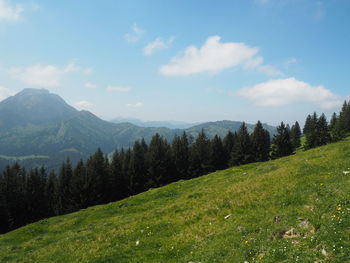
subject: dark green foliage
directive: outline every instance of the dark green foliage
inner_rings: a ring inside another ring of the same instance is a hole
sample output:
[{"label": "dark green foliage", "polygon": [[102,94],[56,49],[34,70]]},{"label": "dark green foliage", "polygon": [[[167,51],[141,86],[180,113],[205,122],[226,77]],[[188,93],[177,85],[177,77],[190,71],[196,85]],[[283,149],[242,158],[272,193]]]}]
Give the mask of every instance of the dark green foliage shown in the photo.
[{"label": "dark green foliage", "polygon": [[172,181],[172,177],[174,176],[173,171],[174,171],[171,156],[171,150],[170,146],[165,139],[158,134],[156,134],[152,139],[149,146],[148,156],[149,166],[148,170],[149,176],[148,187],[156,187],[164,185]]},{"label": "dark green foliage", "polygon": [[231,153],[229,164],[232,166],[233,165],[239,165],[248,163],[253,161],[254,159],[253,153],[252,150],[252,145],[249,133],[248,132],[245,122],[243,122],[239,129],[232,152]]},{"label": "dark green foliage", "polygon": [[72,182],[73,174],[72,167],[69,160],[68,160],[64,163],[63,163],[60,169],[58,179],[59,204],[59,208],[60,214],[64,213],[68,213],[74,211],[74,207],[72,189]]},{"label": "dark green foliage", "polygon": [[189,176],[189,171],[188,173],[190,163],[189,140],[188,142],[187,134],[184,132],[182,136],[175,136],[172,143],[172,161],[173,159],[175,169],[179,179],[187,179]]},{"label": "dark green foliage", "polygon": [[274,137],[272,143],[273,143],[273,147],[272,158],[277,158],[285,156],[287,156],[293,153],[293,146],[291,142],[290,136],[290,132],[286,125],[282,122],[277,128],[277,133]]},{"label": "dark green foliage", "polygon": [[317,122],[317,142],[317,146],[321,146],[326,144],[330,142],[330,136],[328,123],[326,118],[324,114],[323,115],[322,113]]},{"label": "dark green foliage", "polygon": [[346,134],[345,123],[344,118],[342,118],[335,113],[332,116],[329,127],[331,140],[334,142],[338,141],[344,138]]},{"label": "dark green foliage", "polygon": [[269,156],[271,148],[270,135],[268,131],[264,129],[260,121],[258,121],[255,127],[254,131],[251,136],[252,140],[252,152],[254,160],[259,162],[261,161],[265,161],[269,160]]},{"label": "dark green foliage", "polygon": [[40,219],[48,216],[48,198],[46,195],[46,184],[47,178],[45,169],[41,167],[40,171],[37,169],[32,169],[29,173],[27,180],[26,189],[26,194],[27,210],[28,216],[27,220],[30,222],[34,222]]},{"label": "dark green foliage", "polygon": [[110,184],[111,190],[110,194],[111,200],[119,200],[127,196],[128,196],[128,187],[126,182],[127,182],[124,172],[123,167],[123,165],[125,154],[123,149],[121,152],[115,151],[113,155],[111,163],[109,167],[110,177]]},{"label": "dark green foliage", "polygon": [[148,169],[147,158],[147,151],[148,151],[146,143],[145,143],[143,139],[142,141],[136,141],[134,144],[132,153],[129,166],[129,189],[132,194],[140,193],[141,192],[145,190],[146,183],[147,181],[148,175],[147,167]]},{"label": "dark green foliage", "polygon": [[230,130],[224,138],[223,141],[223,145],[225,152],[225,161],[226,165],[228,165],[230,160],[230,156],[234,148],[235,143],[237,139],[237,133],[234,133],[232,132]]},{"label": "dark green foliage", "polygon": [[191,162],[190,167],[190,171],[191,177],[195,177],[208,173],[213,170],[213,168],[211,164],[211,148],[210,141],[207,137],[203,129],[196,139],[191,148],[191,154],[190,158]]},{"label": "dark green foliage", "polygon": [[[323,145],[324,145],[331,141],[331,136],[329,130],[329,126],[326,118],[324,114],[323,115],[322,113],[320,117],[317,116],[316,112],[309,118],[310,115],[307,117],[304,129],[305,136],[306,138],[304,147],[305,149],[309,149]],[[333,125],[336,126],[336,120],[333,120]]]},{"label": "dark green foliage", "polygon": [[210,149],[211,157],[211,164],[214,170],[221,170],[225,168],[226,168],[227,164],[226,159],[227,161],[226,153],[222,141],[220,137],[216,135],[211,141],[211,151]]},{"label": "dark green foliage", "polygon": [[108,163],[106,158],[105,158],[101,149],[98,149],[95,154],[88,159],[86,163],[89,180],[91,182],[89,191],[88,204],[91,205],[99,204],[108,200],[108,186],[109,182]]},{"label": "dark green foliage", "polygon": [[304,128],[304,134],[306,138],[305,144],[304,148],[307,149],[313,148],[317,146],[318,136],[317,138],[318,130],[318,117],[316,112],[314,112],[312,116],[310,115],[307,117]]},{"label": "dark green foliage", "polygon": [[301,146],[301,129],[299,123],[296,121],[294,125],[292,127],[290,132],[291,140],[292,145],[294,150],[295,150]]}]

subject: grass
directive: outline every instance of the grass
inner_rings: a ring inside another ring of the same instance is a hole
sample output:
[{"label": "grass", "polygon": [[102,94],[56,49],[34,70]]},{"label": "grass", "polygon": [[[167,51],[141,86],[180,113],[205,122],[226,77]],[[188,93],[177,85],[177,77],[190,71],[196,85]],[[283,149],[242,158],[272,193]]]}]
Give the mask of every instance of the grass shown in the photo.
[{"label": "grass", "polygon": [[154,189],[118,202],[92,207],[75,213],[43,220],[0,236],[0,262],[165,262],[211,262],[320,262],[350,262],[350,175],[343,171],[350,171],[350,139],[270,162],[250,164],[221,171],[188,181],[180,181],[158,189]]}]

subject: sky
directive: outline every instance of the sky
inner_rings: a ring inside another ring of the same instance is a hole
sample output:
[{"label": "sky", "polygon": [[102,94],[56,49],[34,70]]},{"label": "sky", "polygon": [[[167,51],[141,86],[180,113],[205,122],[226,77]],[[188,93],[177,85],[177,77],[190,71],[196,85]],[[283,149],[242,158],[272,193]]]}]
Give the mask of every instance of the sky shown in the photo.
[{"label": "sky", "polygon": [[257,120],[274,125],[284,121],[290,123],[297,121],[303,123],[307,114],[314,112],[330,114],[339,109],[345,99],[349,99],[350,91],[350,33],[350,0],[219,0],[215,1],[197,0],[60,0],[0,0],[0,101],[26,88],[44,88],[59,95],[76,108],[87,110],[106,120],[121,117],[137,118],[143,120],[173,120],[191,122],[226,120],[244,121],[254,124]]}]

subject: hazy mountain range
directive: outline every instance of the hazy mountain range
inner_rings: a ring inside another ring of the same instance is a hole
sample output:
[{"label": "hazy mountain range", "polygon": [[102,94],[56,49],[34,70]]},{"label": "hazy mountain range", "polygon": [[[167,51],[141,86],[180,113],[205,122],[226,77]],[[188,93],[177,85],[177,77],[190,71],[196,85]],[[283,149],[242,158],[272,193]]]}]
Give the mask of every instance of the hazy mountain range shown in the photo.
[{"label": "hazy mountain range", "polygon": [[141,127],[164,127],[172,129],[186,129],[202,123],[191,123],[179,121],[170,121],[172,120],[166,121],[145,121],[133,118],[127,118],[119,117],[111,120],[111,122],[116,123],[123,123],[127,122]]},{"label": "hazy mountain range", "polygon": [[[154,134],[158,133],[170,140],[177,134],[185,132],[194,137],[203,129],[210,138],[217,134],[224,137],[228,130],[236,131],[242,122],[227,121],[209,122],[187,127],[185,123],[153,122],[144,122],[140,125],[136,125],[129,122],[114,123],[102,120],[90,112],[86,111],[79,111],[69,105],[60,97],[44,89],[26,89],[0,102],[0,169],[9,162],[18,161],[26,167],[31,167],[44,164],[49,168],[57,168],[63,160],[69,157],[73,163],[81,158],[85,158],[95,151],[99,147],[107,154],[118,148],[132,146],[133,142],[138,139],[144,138],[148,142]],[[265,128],[274,133],[275,127],[264,124]],[[253,131],[254,125],[248,123],[248,130]],[[186,129],[170,129],[171,125],[175,127],[186,127]]]}]

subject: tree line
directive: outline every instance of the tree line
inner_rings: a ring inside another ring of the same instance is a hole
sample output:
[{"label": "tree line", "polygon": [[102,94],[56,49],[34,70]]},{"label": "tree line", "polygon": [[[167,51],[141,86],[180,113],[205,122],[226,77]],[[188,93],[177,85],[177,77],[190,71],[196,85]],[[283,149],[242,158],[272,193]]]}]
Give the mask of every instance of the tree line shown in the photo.
[{"label": "tree line", "polygon": [[[185,133],[175,137],[170,143],[158,134],[154,135],[148,145],[143,139],[135,142],[132,148],[116,150],[112,156],[108,157],[99,149],[85,161],[81,160],[73,167],[69,160],[63,163],[57,173],[53,171],[49,172],[43,168],[37,168],[27,171],[18,164],[7,167],[0,176],[0,234],[44,218],[73,212],[91,206],[115,201],[157,187],[183,179],[191,179],[214,171],[248,163],[266,161],[293,154],[301,145],[302,132],[298,121],[290,127],[282,122],[277,128],[276,134],[271,137],[268,131],[264,129],[262,123],[258,121],[251,135],[243,122],[237,132],[228,132],[224,138],[217,136],[209,140],[203,129],[195,139]],[[350,103],[345,102],[340,114],[334,114],[329,124],[324,114],[318,117],[316,113],[307,117],[303,131],[305,138],[304,148],[305,150],[344,138],[350,130]]]}]

